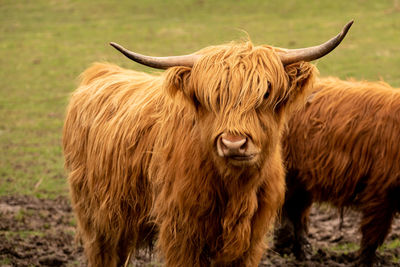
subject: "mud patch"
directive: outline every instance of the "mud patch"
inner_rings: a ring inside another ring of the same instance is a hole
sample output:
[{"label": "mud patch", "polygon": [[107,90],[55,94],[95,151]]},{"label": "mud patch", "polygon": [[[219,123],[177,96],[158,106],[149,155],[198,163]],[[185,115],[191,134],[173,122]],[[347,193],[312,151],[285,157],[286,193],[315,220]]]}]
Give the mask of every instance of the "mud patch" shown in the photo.
[{"label": "mud patch", "polygon": [[54,200],[45,200],[24,196],[6,196],[0,198],[0,266],[80,266],[85,263],[82,254],[82,248],[74,246],[74,236],[75,228],[71,208],[68,199],[61,197]]},{"label": "mud patch", "polygon": [[[41,199],[24,196],[2,196],[0,200],[0,266],[86,266],[82,248],[74,241],[75,227],[75,222],[68,198],[62,197],[53,200]],[[334,210],[323,208],[313,207],[310,219],[309,241],[313,248],[313,254],[308,260],[301,262],[294,259],[292,255],[281,256],[270,250],[268,250],[259,266],[350,266],[356,257],[355,251],[357,250],[360,236],[357,230],[359,219],[358,213],[352,212],[346,212],[341,223],[339,214]],[[399,266],[400,248],[400,220],[395,219],[391,232],[384,245],[379,251],[379,266]],[[157,261],[146,253],[142,253],[134,260],[131,266],[158,266]]]},{"label": "mud patch", "polygon": [[[350,210],[346,211],[341,218],[337,210],[332,208],[313,206],[310,216],[310,221],[308,239],[312,246],[312,255],[306,261],[295,261],[293,254],[281,256],[271,250],[265,255],[261,266],[335,266],[339,267],[352,266],[357,257],[356,253],[359,247],[359,242],[362,236],[358,231],[360,217],[358,213]],[[383,246],[379,249],[377,262],[374,264],[377,266],[400,266],[399,260],[400,254],[400,221],[397,217],[393,222],[392,229]]]}]

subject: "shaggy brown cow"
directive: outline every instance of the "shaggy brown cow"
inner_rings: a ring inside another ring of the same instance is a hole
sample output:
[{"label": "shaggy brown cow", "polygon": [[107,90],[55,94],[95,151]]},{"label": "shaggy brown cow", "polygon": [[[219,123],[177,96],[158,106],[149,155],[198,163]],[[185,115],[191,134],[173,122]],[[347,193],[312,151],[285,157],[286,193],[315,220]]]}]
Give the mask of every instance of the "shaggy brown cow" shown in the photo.
[{"label": "shaggy brown cow", "polygon": [[399,210],[400,196],[400,150],[398,136],[400,132],[400,91],[394,89],[382,82],[367,82],[345,81],[333,78],[319,80],[315,86],[317,91],[305,108],[290,119],[287,132],[283,139],[283,147],[288,171],[286,180],[288,189],[283,210],[281,229],[276,232],[276,250],[286,252],[290,247],[298,258],[305,258],[308,244],[305,238],[310,207],[313,202],[328,202],[339,208],[353,207],[362,212],[362,218],[360,228],[362,235],[358,265],[372,265],[377,247],[382,244],[389,231],[394,214]]},{"label": "shaggy brown cow", "polygon": [[143,64],[167,70],[162,75],[151,75],[124,69],[108,64],[96,64],[83,73],[81,84],[72,97],[68,109],[64,129],[63,143],[73,207],[78,219],[78,228],[90,266],[116,266],[128,261],[131,254],[141,247],[151,246],[154,238],[167,266],[257,266],[264,248],[263,238],[283,201],[285,187],[281,153],[280,138],[287,113],[301,102],[313,81],[316,71],[314,66],[306,62],[323,56],[340,43],[351,24],[350,22],[341,34],[321,46],[295,50],[278,49],[267,46],[253,46],[251,42],[229,44],[206,48],[193,55],[164,58],[153,58],[128,51],[116,44],[111,44],[129,57]]}]

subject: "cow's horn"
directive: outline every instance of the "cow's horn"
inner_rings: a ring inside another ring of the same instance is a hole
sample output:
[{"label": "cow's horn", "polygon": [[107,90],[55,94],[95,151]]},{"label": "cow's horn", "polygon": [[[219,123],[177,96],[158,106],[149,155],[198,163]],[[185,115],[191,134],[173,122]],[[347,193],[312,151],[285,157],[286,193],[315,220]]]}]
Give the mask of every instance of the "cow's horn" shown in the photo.
[{"label": "cow's horn", "polygon": [[165,69],[176,66],[183,66],[192,67],[197,60],[201,56],[192,54],[179,56],[163,57],[153,57],[139,54],[128,50],[116,43],[112,42],[109,44],[118,50],[127,57],[132,60],[138,63],[154,68]]},{"label": "cow's horn", "polygon": [[302,61],[310,61],[315,60],[324,56],[329,53],[339,45],[346,35],[352,24],[353,24],[354,20],[352,20],[345,25],[343,29],[338,35],[324,43],[320,45],[306,48],[296,49],[283,49],[284,51],[278,53],[283,64],[286,65],[297,62]]}]

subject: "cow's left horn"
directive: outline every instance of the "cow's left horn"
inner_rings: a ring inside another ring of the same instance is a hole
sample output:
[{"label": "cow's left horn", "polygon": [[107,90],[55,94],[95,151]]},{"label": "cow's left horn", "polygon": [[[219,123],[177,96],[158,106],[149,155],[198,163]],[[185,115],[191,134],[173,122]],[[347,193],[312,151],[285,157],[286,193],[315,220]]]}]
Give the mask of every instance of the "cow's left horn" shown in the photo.
[{"label": "cow's left horn", "polygon": [[109,44],[118,50],[127,57],[132,60],[138,63],[154,68],[165,69],[176,66],[183,66],[192,67],[197,60],[201,56],[192,54],[179,56],[161,57],[153,57],[139,54],[128,50],[118,44],[112,42]]},{"label": "cow's left horn", "polygon": [[324,56],[329,53],[333,50],[339,45],[346,35],[348,31],[353,24],[354,20],[352,20],[345,25],[343,29],[338,35],[324,43],[320,45],[306,48],[296,49],[283,49],[283,51],[278,53],[283,64],[286,65],[297,62],[302,61],[310,61],[315,60]]}]

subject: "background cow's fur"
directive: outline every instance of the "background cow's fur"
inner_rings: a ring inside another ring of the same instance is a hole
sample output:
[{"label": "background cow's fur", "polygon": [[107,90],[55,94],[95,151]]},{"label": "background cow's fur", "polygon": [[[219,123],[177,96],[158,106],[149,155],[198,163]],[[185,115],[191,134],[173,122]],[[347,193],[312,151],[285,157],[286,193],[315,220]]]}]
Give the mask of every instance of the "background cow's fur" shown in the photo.
[{"label": "background cow's fur", "polygon": [[353,207],[362,212],[360,229],[362,233],[360,264],[371,265],[377,247],[382,244],[388,233],[395,212],[399,210],[400,192],[400,144],[399,140],[400,128],[400,91],[392,88],[384,82],[369,82],[343,81],[333,78],[319,80],[315,86],[317,91],[303,110],[291,118],[283,142],[288,172],[287,177],[288,190],[284,207],[282,225],[276,236],[276,248],[281,251],[291,247],[297,257],[303,258],[305,251],[308,215],[312,202],[328,202],[339,208]]},{"label": "background cow's fur", "polygon": [[[90,266],[114,266],[124,263],[139,247],[151,246],[153,238],[157,240],[157,246],[168,266],[206,266],[210,264],[221,265],[256,266],[260,260],[264,246],[263,240],[266,231],[271,225],[284,197],[284,174],[281,157],[280,138],[287,112],[304,101],[305,92],[309,91],[316,71],[312,64],[301,62],[284,67],[273,48],[266,46],[255,47],[249,42],[207,48],[197,53],[204,56],[192,67],[174,67],[157,76],[123,69],[109,64],[95,64],[83,73],[81,84],[72,97],[68,109],[64,129],[63,143],[73,206],[78,219],[78,228]],[[247,136],[262,150],[258,159],[250,164],[239,165],[231,164],[229,160],[218,156],[215,150],[215,138],[222,132]]]}]

